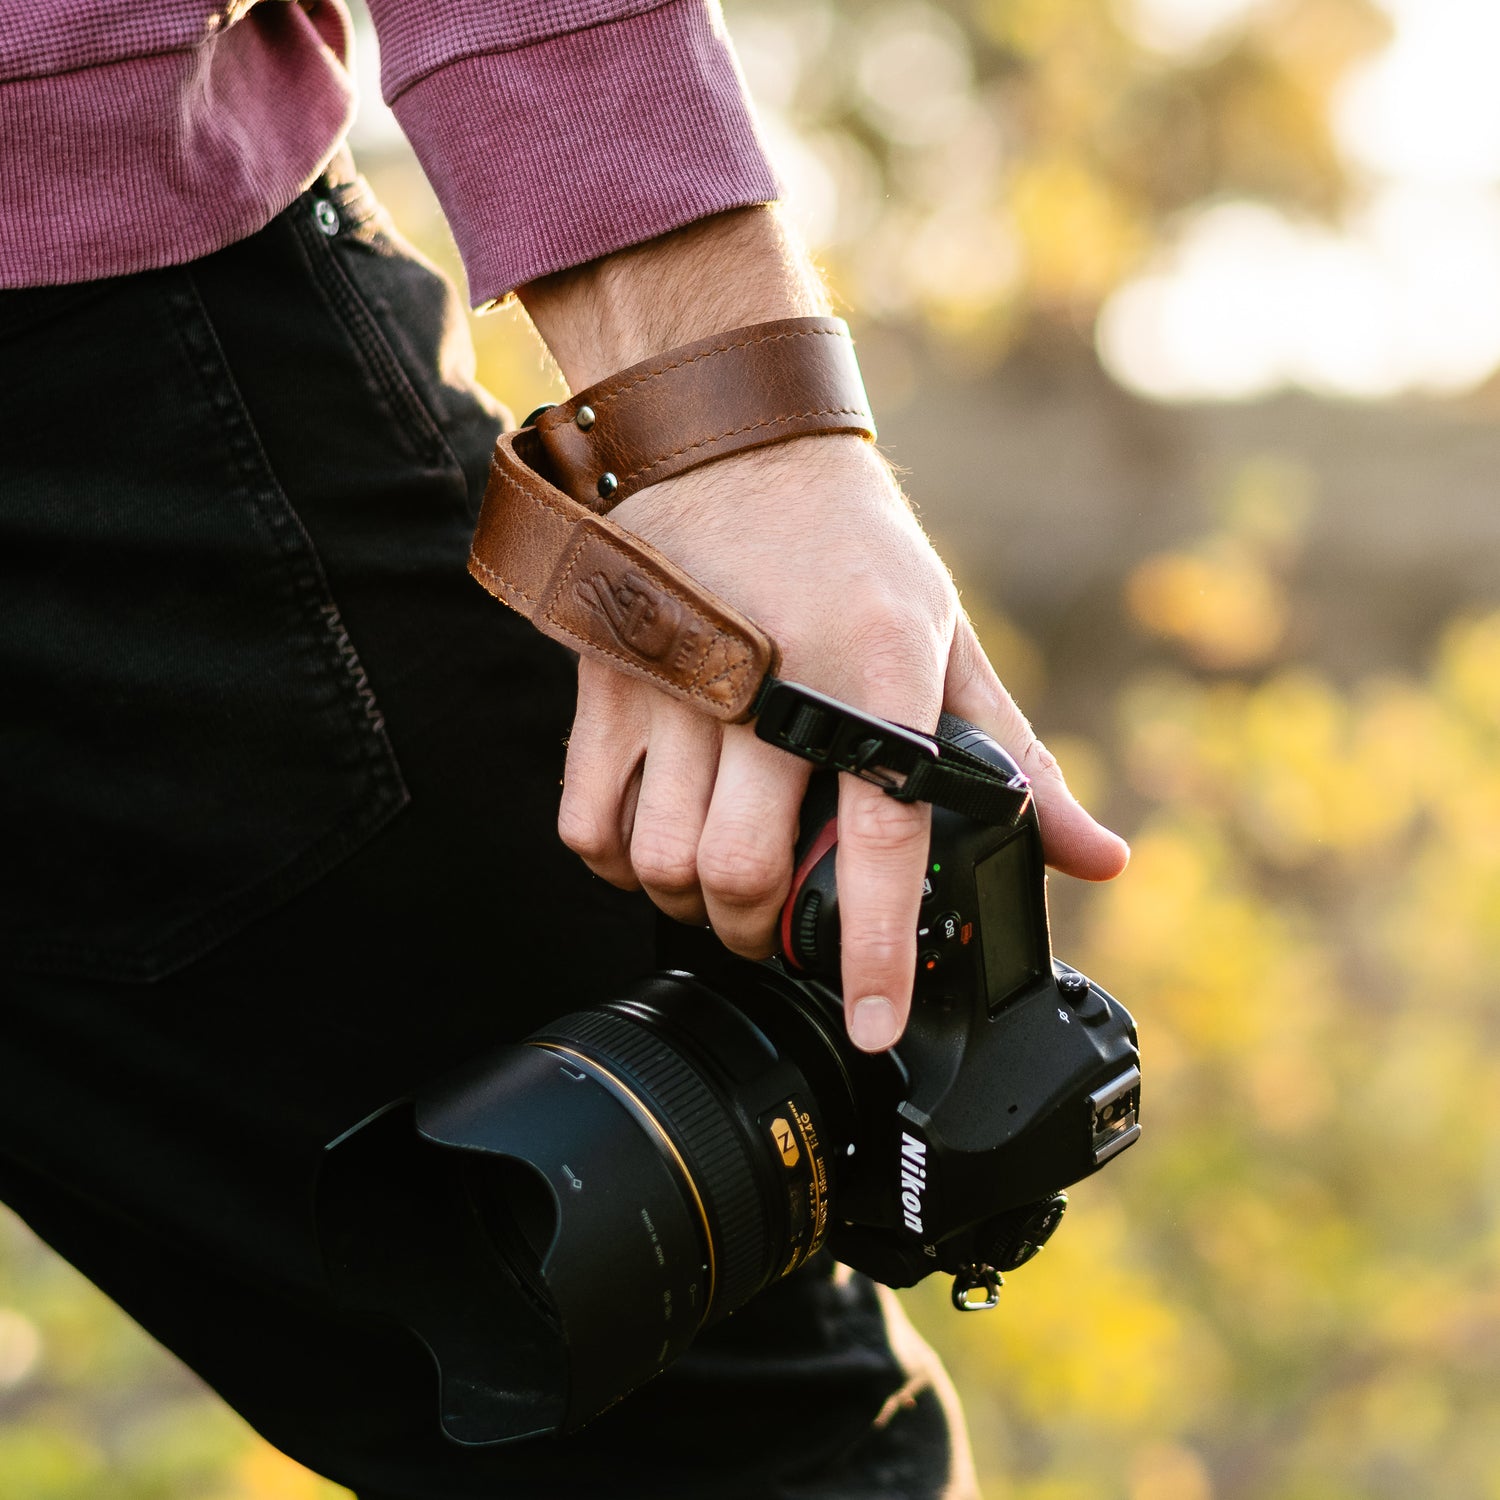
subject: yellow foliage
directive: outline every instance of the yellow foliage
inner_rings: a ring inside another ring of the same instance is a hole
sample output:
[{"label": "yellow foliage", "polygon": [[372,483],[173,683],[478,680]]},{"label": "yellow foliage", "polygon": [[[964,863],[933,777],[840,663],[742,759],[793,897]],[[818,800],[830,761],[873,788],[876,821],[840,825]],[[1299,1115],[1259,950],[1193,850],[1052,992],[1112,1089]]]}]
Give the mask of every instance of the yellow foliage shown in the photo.
[{"label": "yellow foliage", "polygon": [[1227,543],[1211,551],[1161,555],[1137,567],[1127,584],[1127,601],[1133,617],[1148,631],[1183,646],[1192,660],[1207,668],[1239,670],[1266,661],[1280,643],[1285,625],[1285,607],[1280,591],[1255,558],[1242,549]]},{"label": "yellow foliage", "polygon": [[42,1350],[42,1340],[34,1321],[16,1309],[0,1308],[0,1391],[20,1384],[32,1370]]},{"label": "yellow foliage", "polygon": [[1039,157],[1020,166],[1013,175],[1008,200],[1024,251],[1027,277],[1032,296],[1042,303],[1091,304],[1101,300],[1139,255],[1141,246],[1134,220],[1107,182],[1074,157]]},{"label": "yellow foliage", "polygon": [[1263,46],[1270,52],[1287,60],[1299,73],[1326,88],[1335,85],[1349,64],[1369,54],[1389,39],[1392,24],[1390,13],[1356,0],[1277,0],[1265,8],[1266,24],[1261,34]]},{"label": "yellow foliage", "polygon": [[1214,1488],[1208,1472],[1201,1459],[1189,1449],[1174,1443],[1159,1443],[1146,1446],[1136,1452],[1130,1465],[1129,1482],[1129,1500],[1213,1500]]},{"label": "yellow foliage", "polygon": [[1439,658],[1439,690],[1455,709],[1470,718],[1476,726],[1494,735],[1500,735],[1500,612],[1455,623],[1446,633]]},{"label": "yellow foliage", "polygon": [[258,1443],[245,1451],[235,1466],[237,1489],[232,1492],[234,1500],[350,1500],[348,1492],[318,1477],[268,1444]]}]

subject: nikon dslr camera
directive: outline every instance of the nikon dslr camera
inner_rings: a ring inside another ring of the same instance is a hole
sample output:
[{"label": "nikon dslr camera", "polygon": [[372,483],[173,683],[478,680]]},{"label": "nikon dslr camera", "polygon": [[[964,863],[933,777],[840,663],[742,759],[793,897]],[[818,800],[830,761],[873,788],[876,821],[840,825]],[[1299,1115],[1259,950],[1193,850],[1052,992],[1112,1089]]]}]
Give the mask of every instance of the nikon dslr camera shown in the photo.
[{"label": "nikon dslr camera", "polygon": [[820,771],[805,803],[793,888],[782,912],[778,960],[742,961],[685,928],[667,967],[607,1003],[572,1013],[357,1125],[329,1147],[319,1193],[320,1231],[329,1272],[348,1305],[396,1318],[423,1339],[439,1368],[443,1430],[458,1443],[481,1444],[576,1428],[673,1361],[704,1326],[724,1318],[821,1249],[889,1286],[908,1286],[939,1270],[953,1275],[955,1306],[993,1306],[1002,1275],[1032,1257],[1059,1224],[1067,1186],[1091,1174],[1138,1138],[1140,1074],[1134,1022],[1118,1001],[1050,954],[1044,869],[1037,818],[1017,767],[999,746],[971,726],[945,717],[939,742],[986,764],[1016,792],[1014,817],[999,827],[936,806],[918,930],[918,969],[910,1025],[893,1051],[867,1056],[847,1040],[839,991],[836,775]]}]

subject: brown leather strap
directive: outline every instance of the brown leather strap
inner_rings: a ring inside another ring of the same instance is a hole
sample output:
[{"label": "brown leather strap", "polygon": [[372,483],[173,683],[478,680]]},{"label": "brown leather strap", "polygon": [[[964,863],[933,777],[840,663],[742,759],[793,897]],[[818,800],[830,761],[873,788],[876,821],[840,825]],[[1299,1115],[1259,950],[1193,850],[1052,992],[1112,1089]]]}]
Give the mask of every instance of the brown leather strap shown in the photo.
[{"label": "brown leather strap", "polygon": [[775,673],[779,658],[775,643],[753,623],[698,584],[643,541],[567,496],[536,470],[547,462],[534,429],[500,438],[471,551],[469,571],[488,591],[532,621],[542,632],[583,653],[650,682],[725,722],[740,722],[750,718],[763,682]]},{"label": "brown leather strap", "polygon": [[739,451],[800,436],[848,432],[874,439],[875,428],[846,324],[838,318],[810,317],[775,321],[733,331],[689,344],[617,373],[538,415],[534,424],[560,486],[577,501],[600,514],[650,484]]}]

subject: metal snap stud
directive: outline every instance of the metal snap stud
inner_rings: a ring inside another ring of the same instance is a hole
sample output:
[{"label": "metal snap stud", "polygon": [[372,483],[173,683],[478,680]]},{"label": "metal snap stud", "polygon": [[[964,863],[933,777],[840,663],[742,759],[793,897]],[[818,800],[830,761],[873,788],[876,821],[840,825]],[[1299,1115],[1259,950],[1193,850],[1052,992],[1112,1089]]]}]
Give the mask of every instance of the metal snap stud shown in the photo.
[{"label": "metal snap stud", "polygon": [[606,472],[600,476],[597,485],[597,492],[602,499],[610,499],[619,488],[619,479],[611,472]]},{"label": "metal snap stud", "polygon": [[584,405],[576,412],[574,420],[576,426],[583,431],[589,431],[596,422],[596,415],[591,406]]},{"label": "metal snap stud", "polygon": [[314,216],[320,230],[326,235],[331,237],[339,233],[341,225],[337,209],[326,199],[316,199],[314,205]]}]

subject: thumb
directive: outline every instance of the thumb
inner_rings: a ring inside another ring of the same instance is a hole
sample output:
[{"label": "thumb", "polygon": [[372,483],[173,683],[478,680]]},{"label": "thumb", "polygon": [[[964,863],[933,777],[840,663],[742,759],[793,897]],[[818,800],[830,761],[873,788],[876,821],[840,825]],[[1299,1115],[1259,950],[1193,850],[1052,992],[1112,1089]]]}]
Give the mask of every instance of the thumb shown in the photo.
[{"label": "thumb", "polygon": [[1045,855],[1049,864],[1065,874],[1089,880],[1108,880],[1121,873],[1129,860],[1130,849],[1124,840],[1095,820],[1069,791],[1060,766],[1033,731],[1031,725],[995,673],[966,617],[960,619],[953,641],[945,685],[945,709],[973,723],[997,740],[1014,758],[1030,780],[1037,805]]}]

